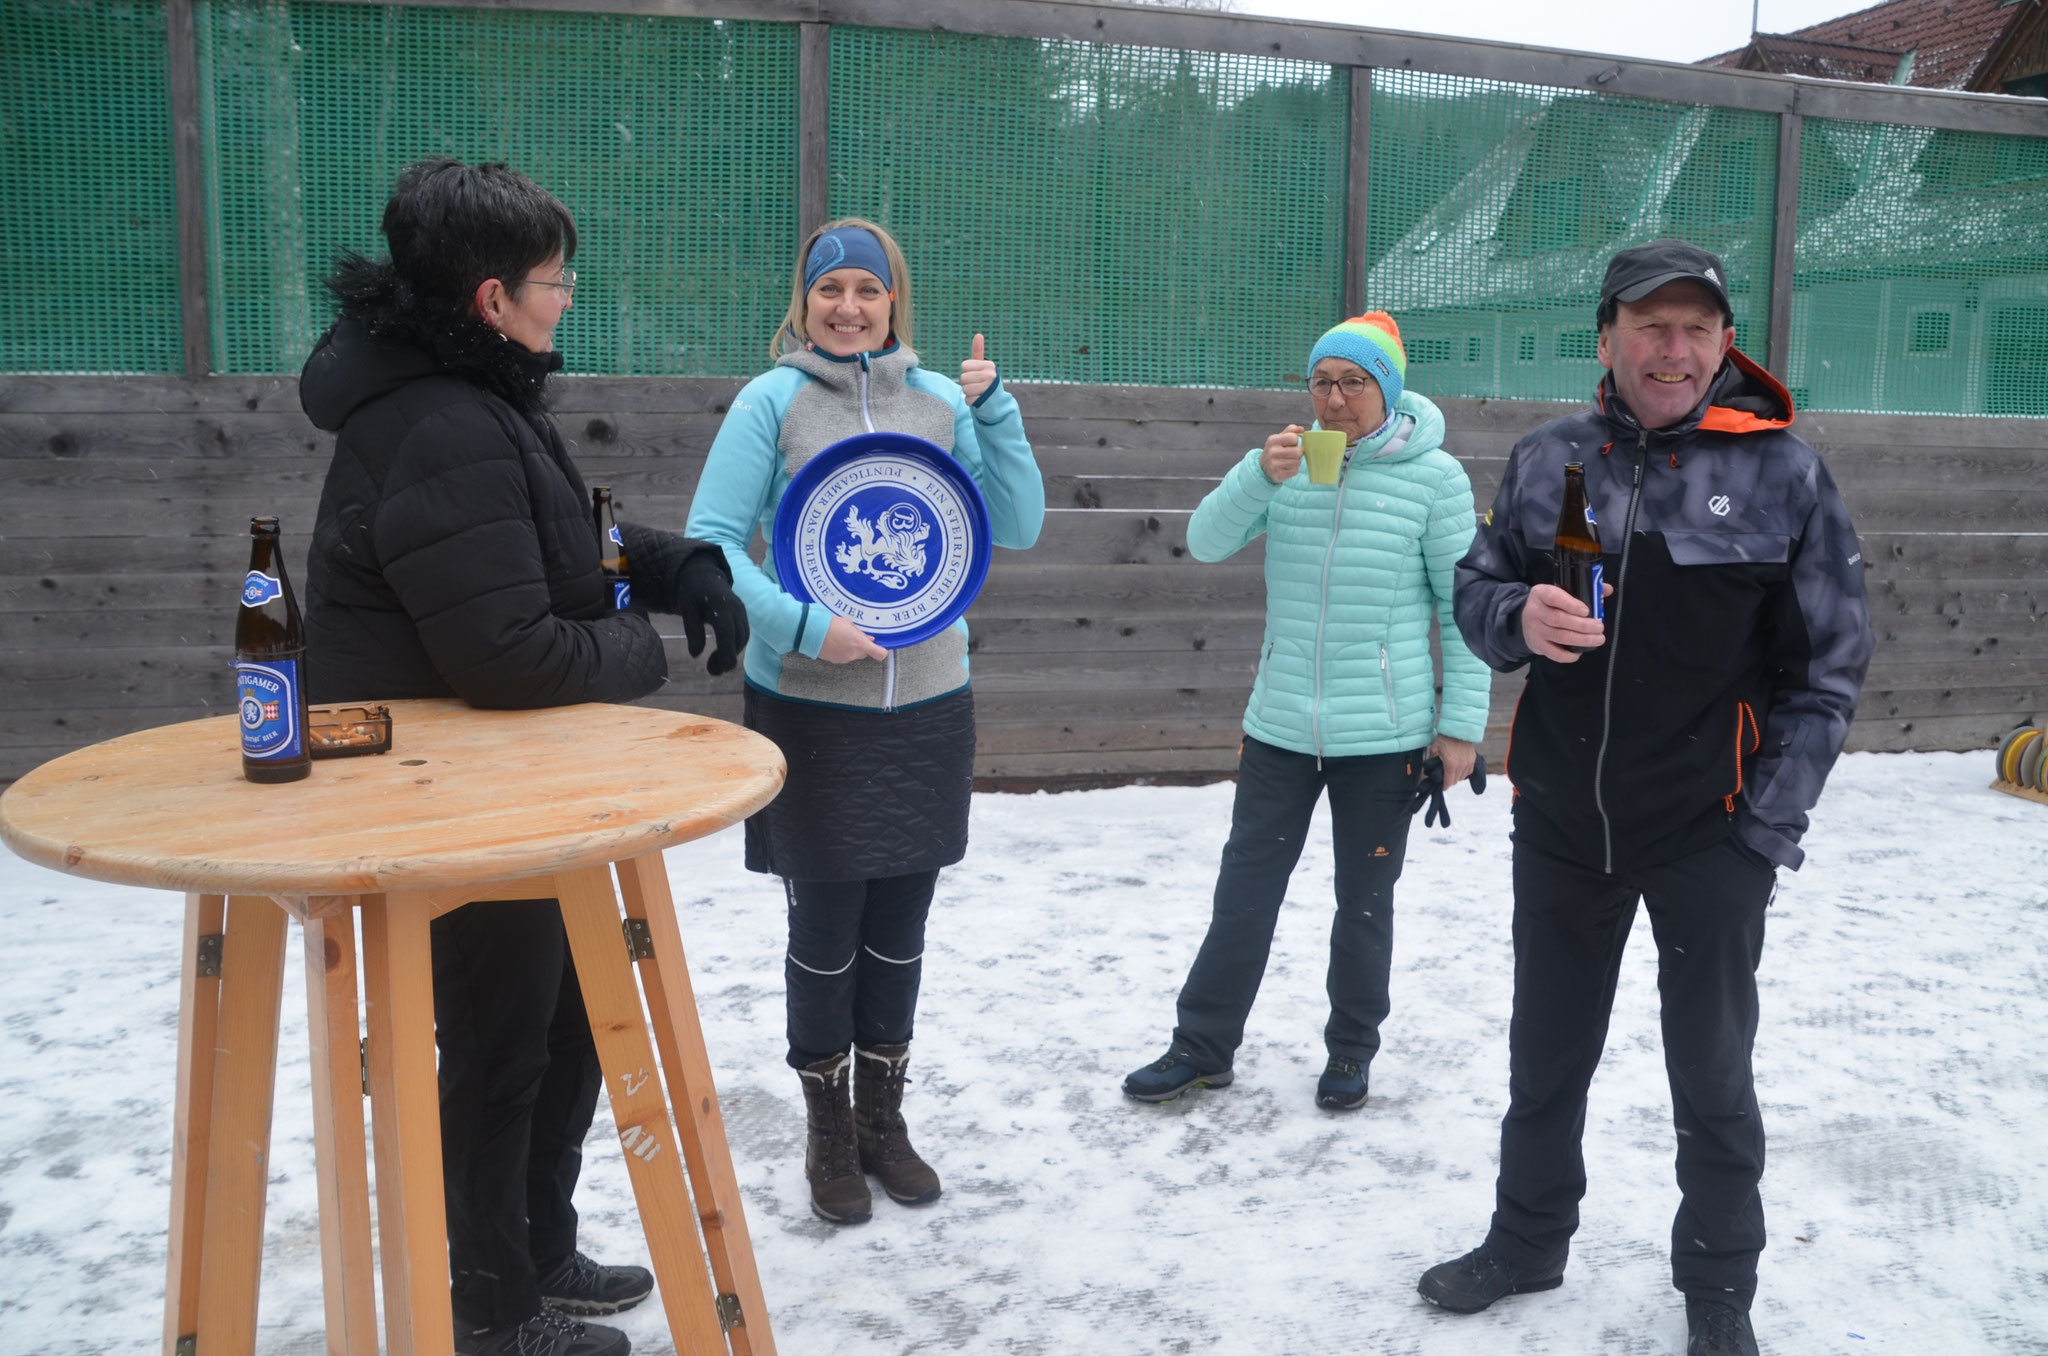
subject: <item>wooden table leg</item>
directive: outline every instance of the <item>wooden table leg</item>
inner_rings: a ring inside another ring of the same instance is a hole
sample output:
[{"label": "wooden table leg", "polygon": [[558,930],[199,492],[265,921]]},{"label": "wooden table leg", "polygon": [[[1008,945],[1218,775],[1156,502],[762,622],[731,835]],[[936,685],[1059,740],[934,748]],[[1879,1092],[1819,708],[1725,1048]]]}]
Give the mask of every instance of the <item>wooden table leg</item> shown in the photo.
[{"label": "wooden table leg", "polygon": [[303,923],[315,1144],[327,1343],[329,1356],[375,1356],[378,1350],[363,1102],[354,909],[307,919]]},{"label": "wooden table leg", "polygon": [[175,1356],[180,1338],[196,1338],[208,1158],[207,1147],[212,1111],[220,986],[219,952],[225,917],[225,895],[188,894],[183,938],[178,1052],[165,1313],[164,1356]]},{"label": "wooden table leg", "polygon": [[266,896],[230,896],[223,931],[218,1017],[215,1034],[213,1103],[208,1138],[195,1348],[206,1356],[251,1356],[254,1352],[279,1022],[288,915]]},{"label": "wooden table leg", "polygon": [[654,852],[616,864],[627,916],[647,921],[654,952],[644,989],[672,1101],[678,1110],[677,1125],[714,1277],[720,1292],[736,1297],[740,1322],[728,1334],[735,1356],[775,1356],[776,1350],[683,947],[661,852]]},{"label": "wooden table leg", "polygon": [[360,896],[378,1211],[388,1356],[452,1356],[453,1334],[435,1057],[429,905],[408,894]]},{"label": "wooden table leg", "polygon": [[573,958],[658,1283],[678,1356],[722,1356],[727,1350],[704,1257],[693,1226],[667,1100],[621,928],[621,916],[609,869],[601,866],[560,873],[555,880]]}]

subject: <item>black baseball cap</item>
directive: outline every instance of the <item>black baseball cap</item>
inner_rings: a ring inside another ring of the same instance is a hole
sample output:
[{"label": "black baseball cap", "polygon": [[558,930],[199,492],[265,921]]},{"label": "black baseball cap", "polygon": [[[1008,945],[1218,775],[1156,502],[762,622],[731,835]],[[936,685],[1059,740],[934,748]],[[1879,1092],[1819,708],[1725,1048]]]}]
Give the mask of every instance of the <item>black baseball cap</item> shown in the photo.
[{"label": "black baseball cap", "polygon": [[1662,239],[1618,252],[1609,260],[1600,296],[1603,311],[1608,302],[1636,302],[1671,281],[1690,280],[1710,289],[1727,319],[1733,320],[1725,282],[1727,272],[1719,257],[1679,239]]}]

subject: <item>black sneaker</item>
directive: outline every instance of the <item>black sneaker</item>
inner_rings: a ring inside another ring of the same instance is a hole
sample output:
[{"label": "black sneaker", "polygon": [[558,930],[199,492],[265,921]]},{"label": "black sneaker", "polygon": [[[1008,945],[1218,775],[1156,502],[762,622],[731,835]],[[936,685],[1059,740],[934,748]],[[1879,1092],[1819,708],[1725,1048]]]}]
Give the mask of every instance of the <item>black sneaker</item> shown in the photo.
[{"label": "black sneaker", "polygon": [[613,1314],[637,1305],[653,1291],[653,1277],[647,1269],[636,1266],[604,1266],[577,1251],[561,1261],[539,1269],[538,1284],[544,1303],[572,1316]]},{"label": "black sneaker", "polygon": [[1324,1109],[1346,1111],[1360,1108],[1367,1099],[1367,1078],[1364,1066],[1360,1061],[1343,1056],[1331,1055],[1318,1081],[1316,1092],[1316,1105]]},{"label": "black sneaker", "polygon": [[1747,1312],[1716,1300],[1687,1297],[1686,1307],[1689,1337],[1685,1356],[1758,1356],[1759,1350]]},{"label": "black sneaker", "polygon": [[631,1342],[625,1333],[613,1328],[579,1322],[546,1308],[542,1313],[521,1323],[488,1329],[471,1329],[458,1322],[454,1333],[455,1356],[628,1356]]},{"label": "black sneaker", "polygon": [[1440,1307],[1458,1313],[1477,1313],[1504,1296],[1555,1289],[1562,1284],[1562,1273],[1546,1275],[1519,1272],[1494,1253],[1490,1247],[1482,1245],[1463,1256],[1425,1271],[1417,1289],[1423,1298]]},{"label": "black sneaker", "polygon": [[1170,1049],[1162,1058],[1128,1075],[1123,1084],[1125,1094],[1141,1102],[1156,1103],[1173,1100],[1192,1087],[1219,1088],[1229,1086],[1235,1077],[1228,1067],[1220,1072],[1202,1072],[1186,1052]]}]

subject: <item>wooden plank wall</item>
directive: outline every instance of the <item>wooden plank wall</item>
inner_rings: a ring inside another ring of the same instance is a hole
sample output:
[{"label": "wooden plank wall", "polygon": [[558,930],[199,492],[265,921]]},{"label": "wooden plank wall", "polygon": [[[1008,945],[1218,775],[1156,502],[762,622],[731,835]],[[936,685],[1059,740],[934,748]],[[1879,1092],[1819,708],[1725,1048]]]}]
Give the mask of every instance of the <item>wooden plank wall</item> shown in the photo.
[{"label": "wooden plank wall", "polygon": [[[252,512],[278,512],[300,566],[331,444],[302,417],[292,378],[5,377],[0,389],[0,782],[67,750],[140,727],[228,711],[230,630]],[[1205,779],[1231,770],[1260,635],[1262,600],[1257,547],[1220,566],[1187,558],[1184,527],[1191,508],[1239,454],[1303,410],[1304,397],[1268,392],[1050,386],[1018,388],[1053,508],[1041,543],[1030,553],[1002,552],[972,616],[982,778],[996,785],[1079,785],[1124,778]],[[2038,421],[1803,415],[1798,428],[1825,453],[1862,534],[1879,645],[1852,748],[1978,748],[2048,707],[2048,640],[2041,622],[2043,564],[2048,564],[2048,426]],[[612,484],[627,518],[680,528],[703,457],[738,381],[570,378],[557,384],[557,419],[591,482]],[[1467,465],[1483,509],[1513,440],[1559,406],[1448,400],[1449,444]],[[738,682],[707,679],[673,641],[670,684],[652,703],[737,718]],[[1497,755],[1520,678],[1497,678],[1491,747]]]}]

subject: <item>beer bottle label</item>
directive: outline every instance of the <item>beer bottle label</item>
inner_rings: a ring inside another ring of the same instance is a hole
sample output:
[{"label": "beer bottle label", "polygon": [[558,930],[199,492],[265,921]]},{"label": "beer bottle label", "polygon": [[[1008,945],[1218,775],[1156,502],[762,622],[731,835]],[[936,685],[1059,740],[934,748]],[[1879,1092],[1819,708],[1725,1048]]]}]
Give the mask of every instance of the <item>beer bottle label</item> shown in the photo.
[{"label": "beer bottle label", "polygon": [[1592,619],[1604,621],[1604,600],[1603,593],[1604,561],[1593,561],[1590,566],[1591,594],[1590,606]]},{"label": "beer bottle label", "polygon": [[253,569],[247,573],[241,599],[244,607],[258,607],[282,597],[283,586],[280,578],[267,575]]},{"label": "beer bottle label", "polygon": [[630,603],[630,581],[625,579],[616,579],[611,581],[614,608],[621,611],[627,610]]},{"label": "beer bottle label", "polygon": [[1589,501],[1584,514],[1586,523],[1590,526],[1597,528],[1597,520],[1593,509]]},{"label": "beer bottle label", "polygon": [[298,660],[273,660],[265,662],[240,661],[236,664],[238,699],[244,756],[257,759],[291,759],[304,754],[304,740],[298,717]]},{"label": "beer bottle label", "polygon": [[607,535],[610,541],[622,547],[624,545],[619,527],[614,525],[609,528]]}]

